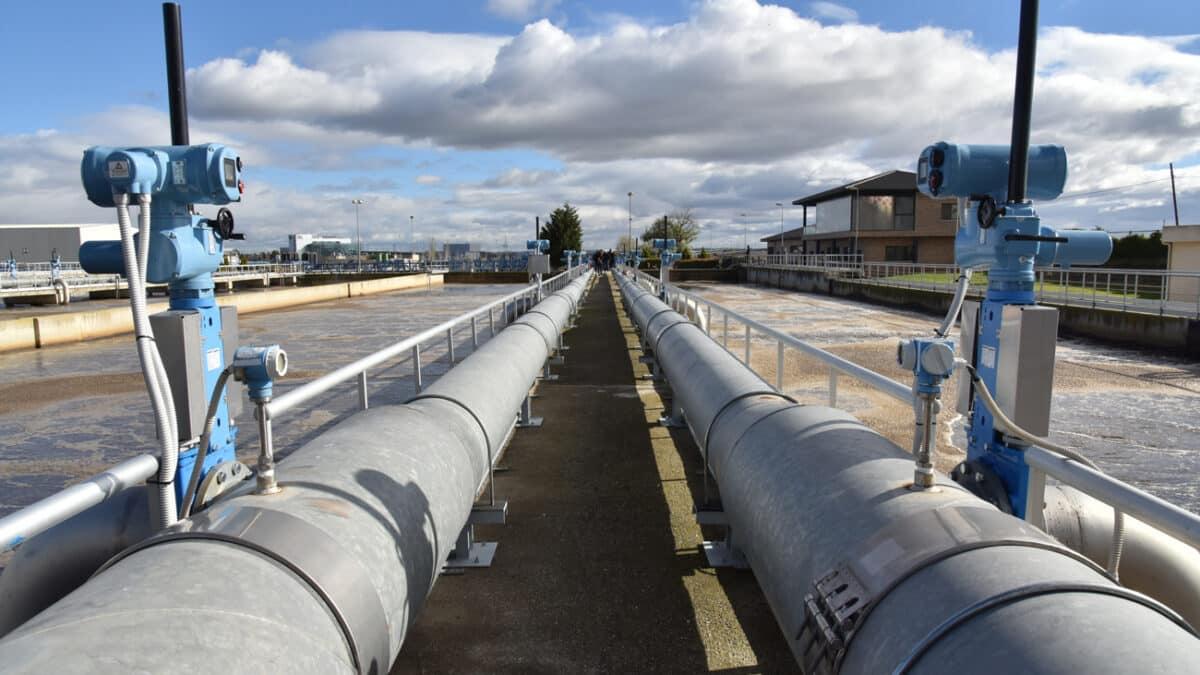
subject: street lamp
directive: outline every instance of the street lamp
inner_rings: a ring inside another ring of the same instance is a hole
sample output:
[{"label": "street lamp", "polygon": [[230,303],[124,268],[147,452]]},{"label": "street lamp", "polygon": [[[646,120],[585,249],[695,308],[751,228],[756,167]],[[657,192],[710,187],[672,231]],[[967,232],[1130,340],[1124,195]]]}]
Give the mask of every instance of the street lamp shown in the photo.
[{"label": "street lamp", "polygon": [[628,230],[626,244],[626,254],[632,252],[629,250],[632,246],[633,241],[632,236],[632,196],[633,194],[630,190],[627,194],[629,200],[628,221]]},{"label": "street lamp", "polygon": [[749,250],[748,235],[748,221],[745,219],[749,217],[747,213],[740,213],[740,217],[743,219],[744,233],[744,246]]},{"label": "street lamp", "polygon": [[784,239],[784,205],[781,201],[774,204],[780,208],[780,245],[784,255],[786,255],[787,251]]},{"label": "street lamp", "polygon": [[352,199],[352,203],[355,207],[356,221],[356,237],[357,241],[356,248],[357,272],[361,274],[362,268],[361,234],[359,216],[359,206],[364,203],[362,199],[356,199]]}]

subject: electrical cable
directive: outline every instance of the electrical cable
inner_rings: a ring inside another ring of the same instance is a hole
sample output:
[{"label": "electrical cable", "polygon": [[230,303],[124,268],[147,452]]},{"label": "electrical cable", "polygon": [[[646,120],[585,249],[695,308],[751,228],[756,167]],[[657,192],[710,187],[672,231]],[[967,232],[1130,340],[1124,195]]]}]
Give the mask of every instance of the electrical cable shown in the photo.
[{"label": "electrical cable", "polygon": [[[956,363],[965,367],[969,372],[980,399],[988,410],[992,414],[997,425],[1010,434],[1029,443],[1064,456],[1098,472],[1105,473],[1102,469],[1087,457],[1072,449],[1035,435],[1020,427],[1006,415],[992,396],[986,384],[978,374],[977,370],[964,359],[958,358]],[[1119,564],[1123,552],[1125,532],[1123,511],[1114,507],[1113,541],[1111,545],[1107,570],[1114,580],[1119,581]]]},{"label": "electrical cable", "polygon": [[223,370],[219,375],[210,398],[206,414],[206,419],[194,463],[183,500],[180,506],[180,519],[186,519],[190,515],[205,460],[207,456],[215,420],[221,399],[228,379],[233,373],[233,364]]},{"label": "electrical cable", "polygon": [[[160,447],[159,468],[151,498],[153,514],[159,528],[165,528],[176,521],[176,511],[173,482],[177,461],[178,445],[173,416],[165,403],[159,369],[160,363],[147,311],[144,285],[133,240],[128,194],[115,194],[114,199],[129,291],[136,346],[152,408]],[[166,388],[166,396],[171,396],[170,388]]]}]

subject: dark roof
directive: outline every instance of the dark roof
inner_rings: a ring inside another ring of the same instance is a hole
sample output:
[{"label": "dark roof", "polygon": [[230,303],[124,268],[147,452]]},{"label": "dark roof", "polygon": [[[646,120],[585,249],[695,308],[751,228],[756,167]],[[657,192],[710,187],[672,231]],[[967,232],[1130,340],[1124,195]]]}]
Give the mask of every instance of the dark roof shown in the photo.
[{"label": "dark roof", "polygon": [[[783,234],[783,240],[797,240],[801,239],[804,228],[803,227],[785,231]],[[779,241],[782,236],[778,233],[774,233],[774,234],[761,238],[759,242],[768,242]]]},{"label": "dark roof", "polygon": [[910,191],[916,191],[916,173],[900,170],[893,170],[843,185],[791,201],[793,205],[806,206],[814,206],[821,202],[827,201],[850,195],[856,192],[869,193],[890,193]]}]

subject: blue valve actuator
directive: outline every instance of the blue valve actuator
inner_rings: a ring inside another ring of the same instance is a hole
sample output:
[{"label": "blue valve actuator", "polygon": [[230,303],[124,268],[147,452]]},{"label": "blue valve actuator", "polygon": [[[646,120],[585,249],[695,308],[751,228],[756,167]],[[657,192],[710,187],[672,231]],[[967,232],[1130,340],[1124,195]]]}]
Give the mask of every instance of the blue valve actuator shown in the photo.
[{"label": "blue valve actuator", "polygon": [[534,240],[527,240],[526,243],[527,250],[533,251],[542,252],[548,249],[550,245],[549,241],[545,239],[538,239]]},{"label": "blue valve actuator", "polygon": [[[953,144],[942,141],[926,148],[918,158],[917,186],[922,193],[935,197],[964,197],[991,196],[998,204],[1007,201],[1010,147],[1006,145]],[[1041,201],[1055,199],[1062,193],[1067,175],[1067,159],[1065,149],[1058,145],[1046,144],[1029,146],[1028,172],[1026,194],[1028,199]]]},{"label": "blue valve actuator", "polygon": [[652,247],[658,250],[672,250],[676,248],[676,239],[652,239]]},{"label": "blue valve actuator", "polygon": [[82,181],[89,200],[101,207],[114,207],[113,193],[152,194],[155,201],[168,200],[182,204],[207,204],[222,205],[241,200],[241,160],[235,150],[220,144],[121,148],[97,146],[86,149],[81,166]]}]

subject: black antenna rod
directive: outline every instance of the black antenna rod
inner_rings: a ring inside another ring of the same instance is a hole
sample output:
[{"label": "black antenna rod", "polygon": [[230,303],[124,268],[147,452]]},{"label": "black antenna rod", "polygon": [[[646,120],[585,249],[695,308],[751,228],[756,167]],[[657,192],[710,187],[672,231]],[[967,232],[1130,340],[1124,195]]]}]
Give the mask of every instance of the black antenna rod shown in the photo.
[{"label": "black antenna rod", "polygon": [[1008,189],[1008,201],[1016,203],[1024,202],[1027,184],[1028,160],[1033,89],[1035,71],[1038,18],[1038,0],[1022,0],[1021,4],[1013,114]]},{"label": "black antenna rod", "polygon": [[162,5],[166,58],[171,132],[171,144],[177,146],[190,144],[189,137],[184,59],[180,12],[178,3],[167,2]]}]

